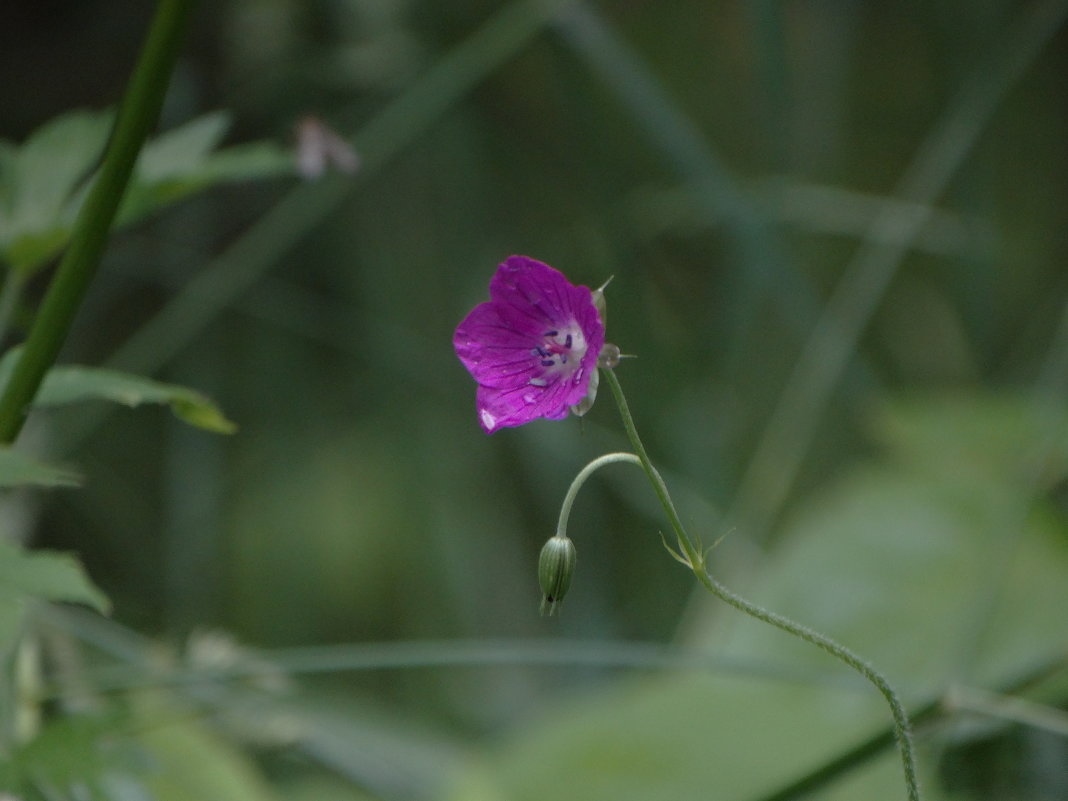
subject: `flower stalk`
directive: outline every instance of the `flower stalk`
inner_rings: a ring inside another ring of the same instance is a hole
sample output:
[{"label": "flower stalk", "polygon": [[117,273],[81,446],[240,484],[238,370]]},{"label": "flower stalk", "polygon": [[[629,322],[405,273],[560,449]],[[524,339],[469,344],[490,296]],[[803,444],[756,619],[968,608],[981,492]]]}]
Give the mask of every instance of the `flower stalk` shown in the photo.
[{"label": "flower stalk", "polygon": [[[878,689],[889,705],[894,725],[894,731],[900,752],[909,801],[921,801],[915,758],[908,717],[898,697],[885,677],[852,651],[829,637],[781,615],[765,609],[736,594],[710,575],[705,563],[705,555],[701,547],[685,530],[662,478],[653,466],[638,433],[618,379],[612,369],[602,369],[603,377],[610,387],[620,413],[624,427],[636,454],[609,454],[589,464],[579,475],[583,480],[597,468],[613,461],[636,461],[644,470],[662,506],[675,535],[679,550],[668,549],[676,559],[690,567],[696,578],[709,592],[740,611],[816,646],[861,674]],[[576,493],[577,478],[565,500],[565,508],[561,513],[561,534]]]},{"label": "flower stalk", "polygon": [[526,256],[512,256],[500,265],[490,284],[490,300],[475,307],[455,330],[453,342],[457,356],[477,382],[476,404],[482,429],[489,434],[505,426],[518,426],[539,418],[562,420],[570,412],[580,416],[592,405],[600,378],[608,382],[635,453],[606,453],[585,466],[574,479],[563,502],[556,534],[545,543],[539,558],[539,581],[542,591],[542,612],[551,615],[558,609],[571,583],[576,563],[576,549],[565,530],[578,491],[593,472],[606,465],[624,461],[642,467],[668,519],[675,538],[675,548],[663,541],[671,556],[689,568],[707,590],[736,609],[814,645],[856,670],[876,687],[890,706],[910,801],[921,801],[907,713],[886,679],[856,654],[823,634],[752,603],[722,585],[707,571],[704,547],[685,530],[663,479],[650,461],[613,368],[622,356],[616,346],[605,343],[604,286],[594,291],[570,283],[558,270]]},{"label": "flower stalk", "polygon": [[608,464],[619,462],[630,462],[641,466],[640,460],[631,453],[609,453],[594,460],[583,468],[572,482],[562,504],[556,532],[544,545],[539,557],[539,581],[542,591],[541,613],[550,616],[557,612],[570,585],[576,562],[576,550],[566,533],[568,521],[572,507],[579,491],[588,478],[598,469]]},{"label": "flower stalk", "polygon": [[572,507],[579,491],[588,478],[597,470],[609,464],[621,462],[629,462],[643,467],[641,460],[632,453],[617,452],[603,455],[595,459],[585,466],[574,478],[564,499],[561,509],[556,532],[556,537],[566,537],[567,525]]}]

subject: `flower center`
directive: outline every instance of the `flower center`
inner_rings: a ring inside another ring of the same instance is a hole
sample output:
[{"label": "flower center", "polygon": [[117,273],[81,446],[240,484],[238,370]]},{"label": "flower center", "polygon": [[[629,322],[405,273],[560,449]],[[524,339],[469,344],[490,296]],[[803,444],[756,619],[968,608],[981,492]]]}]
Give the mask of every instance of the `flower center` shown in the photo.
[{"label": "flower center", "polygon": [[536,386],[546,386],[550,380],[558,377],[569,378],[580,369],[582,360],[587,350],[587,343],[581,330],[576,324],[565,330],[549,330],[544,333],[541,344],[531,350],[531,355],[537,358],[541,371],[539,376],[531,379],[529,383]]}]

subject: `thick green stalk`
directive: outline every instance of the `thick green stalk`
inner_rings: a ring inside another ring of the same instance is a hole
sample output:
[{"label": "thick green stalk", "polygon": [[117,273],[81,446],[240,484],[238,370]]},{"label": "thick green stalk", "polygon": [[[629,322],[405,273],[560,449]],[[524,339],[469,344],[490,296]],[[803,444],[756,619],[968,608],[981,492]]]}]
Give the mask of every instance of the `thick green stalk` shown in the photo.
[{"label": "thick green stalk", "polygon": [[15,440],[24,424],[28,409],[44,377],[55,361],[98,266],[108,239],[109,232],[144,140],[157,121],[185,28],[194,4],[193,0],[161,0],[146,38],[145,45],[118,113],[99,173],[75,222],[70,242],[33,323],[19,359],[0,399],[0,443],[9,444]]},{"label": "thick green stalk", "polygon": [[632,416],[618,380],[612,369],[602,369],[601,373],[610,386],[621,415],[624,427],[641,464],[661,503],[677,538],[683,556],[699,581],[707,590],[738,610],[815,645],[860,673],[874,685],[887,701],[893,718],[895,735],[898,742],[910,801],[921,801],[908,716],[888,681],[875,669],[850,650],[823,634],[750,602],[727,588],[710,575],[704,563],[704,553],[685,531],[663,480],[652,464],[636,429]]}]

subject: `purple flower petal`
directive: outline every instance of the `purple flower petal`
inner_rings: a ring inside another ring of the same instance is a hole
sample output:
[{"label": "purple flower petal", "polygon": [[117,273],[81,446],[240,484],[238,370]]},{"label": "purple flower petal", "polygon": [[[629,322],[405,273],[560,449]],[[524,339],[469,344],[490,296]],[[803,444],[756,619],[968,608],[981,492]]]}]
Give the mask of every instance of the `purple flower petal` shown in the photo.
[{"label": "purple flower petal", "polygon": [[490,301],[477,305],[458,326],[453,337],[456,354],[478,384],[476,403],[480,424],[487,433],[540,418],[563,419],[571,407],[585,398],[604,340],[604,326],[587,287],[572,285],[560,272],[543,263],[524,256],[511,256],[499,266],[490,283]]}]

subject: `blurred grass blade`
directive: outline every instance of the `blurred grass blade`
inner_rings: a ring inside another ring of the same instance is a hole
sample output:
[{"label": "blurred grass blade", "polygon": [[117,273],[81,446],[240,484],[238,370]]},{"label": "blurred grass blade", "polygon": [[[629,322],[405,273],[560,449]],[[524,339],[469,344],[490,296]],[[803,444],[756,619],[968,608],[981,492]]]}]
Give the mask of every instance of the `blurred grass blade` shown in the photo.
[{"label": "blurred grass blade", "polygon": [[790,268],[775,229],[744,193],[694,122],[681,110],[657,76],[590,4],[577,2],[561,13],[557,27],[572,49],[599,76],[685,186],[708,219],[724,223],[733,253],[726,259],[738,265],[741,279],[749,285],[729,307],[734,319],[725,327],[734,339],[726,349],[733,362],[747,359],[746,343],[760,316],[757,309],[765,303],[765,296],[770,293],[784,317],[800,330],[808,327],[819,311],[816,292],[800,271]]},{"label": "blurred grass blade", "polygon": [[755,59],[755,65],[758,71],[759,108],[763,122],[762,128],[769,153],[768,161],[778,172],[788,172],[790,165],[793,106],[790,88],[790,72],[786,57],[787,45],[783,18],[786,10],[784,5],[776,0],[751,0],[746,6],[749,24],[754,34],[754,46],[758,55]]},{"label": "blurred grass blade", "polygon": [[838,381],[854,355],[858,341],[910,247],[928,221],[933,205],[970,153],[1001,102],[1063,24],[1068,11],[1067,0],[1043,0],[1027,8],[1019,21],[988,54],[946,109],[944,116],[929,132],[899,183],[892,202],[874,220],[867,238],[847,268],[805,344],[746,470],[730,518],[750,535],[761,539],[777,518],[811,442],[820,417]]},{"label": "blurred grass blade", "polygon": [[667,159],[673,168],[697,193],[703,205],[716,215],[725,218],[739,237],[754,237],[760,222],[758,215],[738,188],[722,161],[705,142],[703,135],[690,119],[679,109],[657,77],[642,60],[589,4],[578,2],[561,14],[557,26],[567,43],[598,75],[632,116],[658,151]]},{"label": "blurred grass blade", "polygon": [[426,131],[438,118],[531,41],[570,0],[518,0],[503,7],[478,30],[441,58],[432,68],[374,117],[356,137],[355,150],[362,162],[358,176],[330,175],[321,180],[300,184],[268,211],[236,242],[214,260],[108,361],[110,365],[148,374],[161,367],[329,214],[339,207],[361,180],[376,173]]}]

